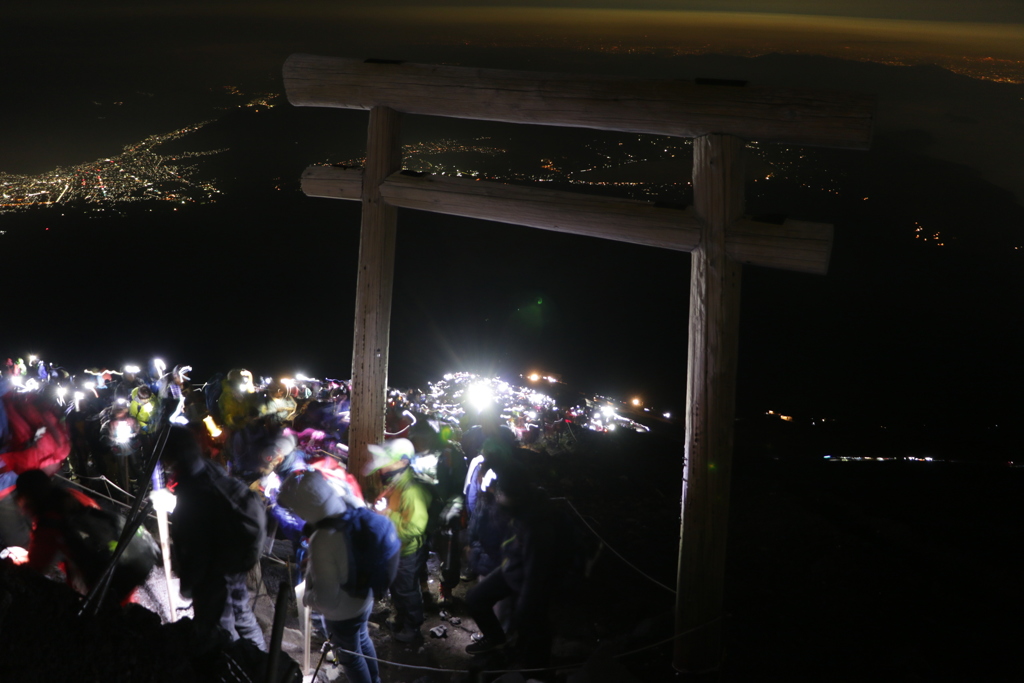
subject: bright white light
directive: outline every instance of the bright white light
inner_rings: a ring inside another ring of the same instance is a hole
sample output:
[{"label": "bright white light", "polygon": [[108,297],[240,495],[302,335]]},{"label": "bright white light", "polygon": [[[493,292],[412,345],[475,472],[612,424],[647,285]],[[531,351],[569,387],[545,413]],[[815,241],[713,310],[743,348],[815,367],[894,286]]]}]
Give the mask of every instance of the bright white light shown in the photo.
[{"label": "bright white light", "polygon": [[150,496],[155,510],[159,512],[170,513],[174,511],[176,504],[176,496],[166,488],[162,488],[151,491]]},{"label": "bright white light", "polygon": [[140,372],[140,367],[133,365],[128,365],[124,367],[124,372],[131,374],[136,374]]},{"label": "bright white light", "polygon": [[116,443],[124,444],[128,443],[132,437],[132,432],[131,425],[125,421],[117,421],[115,425],[114,435]]},{"label": "bright white light", "polygon": [[387,509],[387,498],[381,497],[376,501],[374,505],[374,509],[379,512],[382,512]]},{"label": "bright white light", "polygon": [[529,375],[528,379],[533,382],[539,381],[540,377],[541,376],[537,373],[533,373]]},{"label": "bright white light", "polygon": [[608,405],[604,405],[606,406],[602,406],[601,411],[602,414],[607,417],[613,417],[616,413],[614,407]]},{"label": "bright white light", "polygon": [[13,564],[18,565],[23,564],[27,562],[29,557],[27,549],[17,546],[10,546],[0,550],[0,560],[9,559]]},{"label": "bright white light", "polygon": [[537,412],[532,410],[526,412],[527,417],[531,419],[536,419],[537,417]]},{"label": "bright white light", "polygon": [[669,419],[671,418],[671,413],[669,412],[665,412],[663,415],[664,418]]},{"label": "bright white light", "polygon": [[23,382],[23,379],[21,375],[14,375],[11,379],[12,383],[17,386],[22,386]]},{"label": "bright white light", "polygon": [[96,382],[85,382],[83,383],[83,387],[90,390],[94,390],[96,386]]},{"label": "bright white light", "polygon": [[25,389],[29,391],[36,391],[39,387],[38,381],[30,378],[26,381],[25,385]]},{"label": "bright white light", "polygon": [[264,492],[269,497],[273,497],[280,488],[282,483],[280,478],[276,473],[272,471],[265,477],[264,484]]},{"label": "bright white light", "polygon": [[29,364],[32,364],[36,362],[37,358],[37,356],[35,355],[29,355]]},{"label": "bright white light", "polygon": [[156,375],[162,375],[166,369],[166,365],[161,359],[157,358],[153,360],[153,364],[156,370]]},{"label": "bright white light", "polygon": [[614,424],[609,424],[607,427],[608,431],[613,431],[616,429],[616,425]]},{"label": "bright white light", "polygon": [[633,398],[631,402],[633,406],[640,406],[642,403],[640,399],[638,398]]},{"label": "bright white light", "polygon": [[67,388],[65,387],[58,387],[57,392],[56,392],[59,397],[63,398],[67,393]]},{"label": "bright white light", "polygon": [[75,400],[78,401],[84,399],[85,395],[83,392],[77,391],[73,394]]},{"label": "bright white light", "polygon": [[466,391],[466,399],[475,410],[480,411],[489,406],[494,400],[494,396],[492,390],[487,384],[481,383],[476,383],[469,386]]},{"label": "bright white light", "polygon": [[296,373],[296,379],[300,381],[313,381],[308,377],[301,373]]}]

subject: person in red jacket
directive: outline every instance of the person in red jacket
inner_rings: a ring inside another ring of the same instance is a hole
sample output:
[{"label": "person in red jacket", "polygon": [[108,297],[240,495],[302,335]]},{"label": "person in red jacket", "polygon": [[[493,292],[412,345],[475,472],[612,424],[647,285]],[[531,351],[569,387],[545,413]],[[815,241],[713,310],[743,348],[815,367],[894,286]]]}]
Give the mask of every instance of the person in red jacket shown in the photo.
[{"label": "person in red jacket", "polygon": [[[116,542],[119,532],[116,517],[103,511],[95,500],[80,491],[56,487],[44,471],[36,469],[24,472],[18,478],[15,494],[18,503],[34,522],[28,551],[27,565],[46,575],[58,562],[62,565],[68,585],[84,595],[95,586],[106,567],[111,556],[110,543]],[[112,577],[107,595],[110,600],[123,604],[129,601],[139,581],[118,568]]]},{"label": "person in red jacket", "polygon": [[50,474],[55,473],[70,451],[70,439],[64,426],[55,412],[44,404],[37,394],[15,392],[6,380],[0,379],[0,549],[11,546],[26,547],[29,541],[30,529],[28,522],[13,500],[15,484],[20,474],[32,469],[41,469]]}]

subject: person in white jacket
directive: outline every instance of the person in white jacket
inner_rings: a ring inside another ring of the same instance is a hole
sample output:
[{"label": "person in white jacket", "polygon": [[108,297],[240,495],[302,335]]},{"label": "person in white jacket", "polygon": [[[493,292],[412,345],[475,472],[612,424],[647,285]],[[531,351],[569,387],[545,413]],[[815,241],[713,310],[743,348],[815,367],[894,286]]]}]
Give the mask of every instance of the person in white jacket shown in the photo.
[{"label": "person in white jacket", "polygon": [[[291,510],[311,525],[318,527],[309,538],[309,558],[305,577],[306,587],[302,602],[323,615],[331,641],[340,650],[336,654],[346,676],[353,683],[380,683],[375,647],[369,635],[367,624],[374,601],[373,591],[369,591],[365,597],[353,596],[343,589],[350,571],[345,532],[318,524],[329,518],[344,515],[348,505],[317,469],[292,474],[282,485],[277,503]],[[358,504],[357,499],[350,499],[349,504]]]}]

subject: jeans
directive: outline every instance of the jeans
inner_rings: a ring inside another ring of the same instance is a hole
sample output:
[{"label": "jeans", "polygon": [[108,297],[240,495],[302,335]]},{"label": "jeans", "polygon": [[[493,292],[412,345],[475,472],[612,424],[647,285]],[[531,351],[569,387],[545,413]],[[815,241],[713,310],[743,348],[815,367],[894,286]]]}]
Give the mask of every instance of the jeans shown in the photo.
[{"label": "jeans", "polygon": [[263,633],[250,607],[245,573],[231,575],[210,577],[200,585],[193,587],[193,606],[196,625],[208,627],[216,625],[228,632],[232,641],[242,638],[252,641],[261,651],[267,651]]},{"label": "jeans", "polygon": [[400,557],[397,574],[390,587],[391,596],[396,612],[396,625],[400,627],[408,626],[414,629],[418,629],[424,621],[424,606],[419,581],[419,574],[420,566],[424,561],[427,550],[426,546],[421,546],[417,551],[409,555],[404,555]]},{"label": "jeans", "polygon": [[341,649],[366,656],[337,651],[337,656],[347,678],[352,683],[380,683],[378,662],[367,657],[376,658],[376,652],[368,631],[367,622],[374,604],[370,602],[362,614],[356,617],[340,621],[324,620],[332,643]]}]

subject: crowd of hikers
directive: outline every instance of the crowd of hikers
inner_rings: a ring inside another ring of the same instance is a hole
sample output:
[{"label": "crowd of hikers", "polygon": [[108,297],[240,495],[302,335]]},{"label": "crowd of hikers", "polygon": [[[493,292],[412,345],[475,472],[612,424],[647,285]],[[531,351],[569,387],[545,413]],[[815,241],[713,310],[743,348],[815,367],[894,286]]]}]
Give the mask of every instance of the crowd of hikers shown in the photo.
[{"label": "crowd of hikers", "polygon": [[[575,550],[543,490],[537,486],[529,464],[535,455],[520,444],[530,434],[502,415],[500,406],[427,408],[421,391],[391,392],[386,409],[385,441],[370,447],[363,472],[348,471],[349,385],[341,380],[257,380],[250,371],[238,368],[195,385],[188,366],[92,370],[78,377],[34,359],[28,363],[8,361],[0,381],[0,547],[7,559],[53,575],[56,566],[76,590],[88,595],[100,581],[110,580],[103,594],[110,603],[126,602],[160,560],[159,546],[144,525],[124,535],[125,519],[102,509],[90,492],[108,491],[128,502],[147,493],[159,510],[169,510],[171,556],[182,596],[193,604],[196,652],[243,639],[265,652],[268,645],[252,611],[247,576],[273,538],[290,550],[300,602],[315,612],[350,682],[380,681],[374,646],[367,625],[374,603],[388,593],[394,616],[385,623],[392,639],[405,645],[422,641],[429,553],[440,560],[440,602],[452,604],[453,590],[463,580],[473,581],[463,605],[479,629],[465,651],[482,657],[501,649],[527,669],[548,666],[552,636],[546,613]],[[127,547],[115,562],[112,550],[127,538]]]}]

